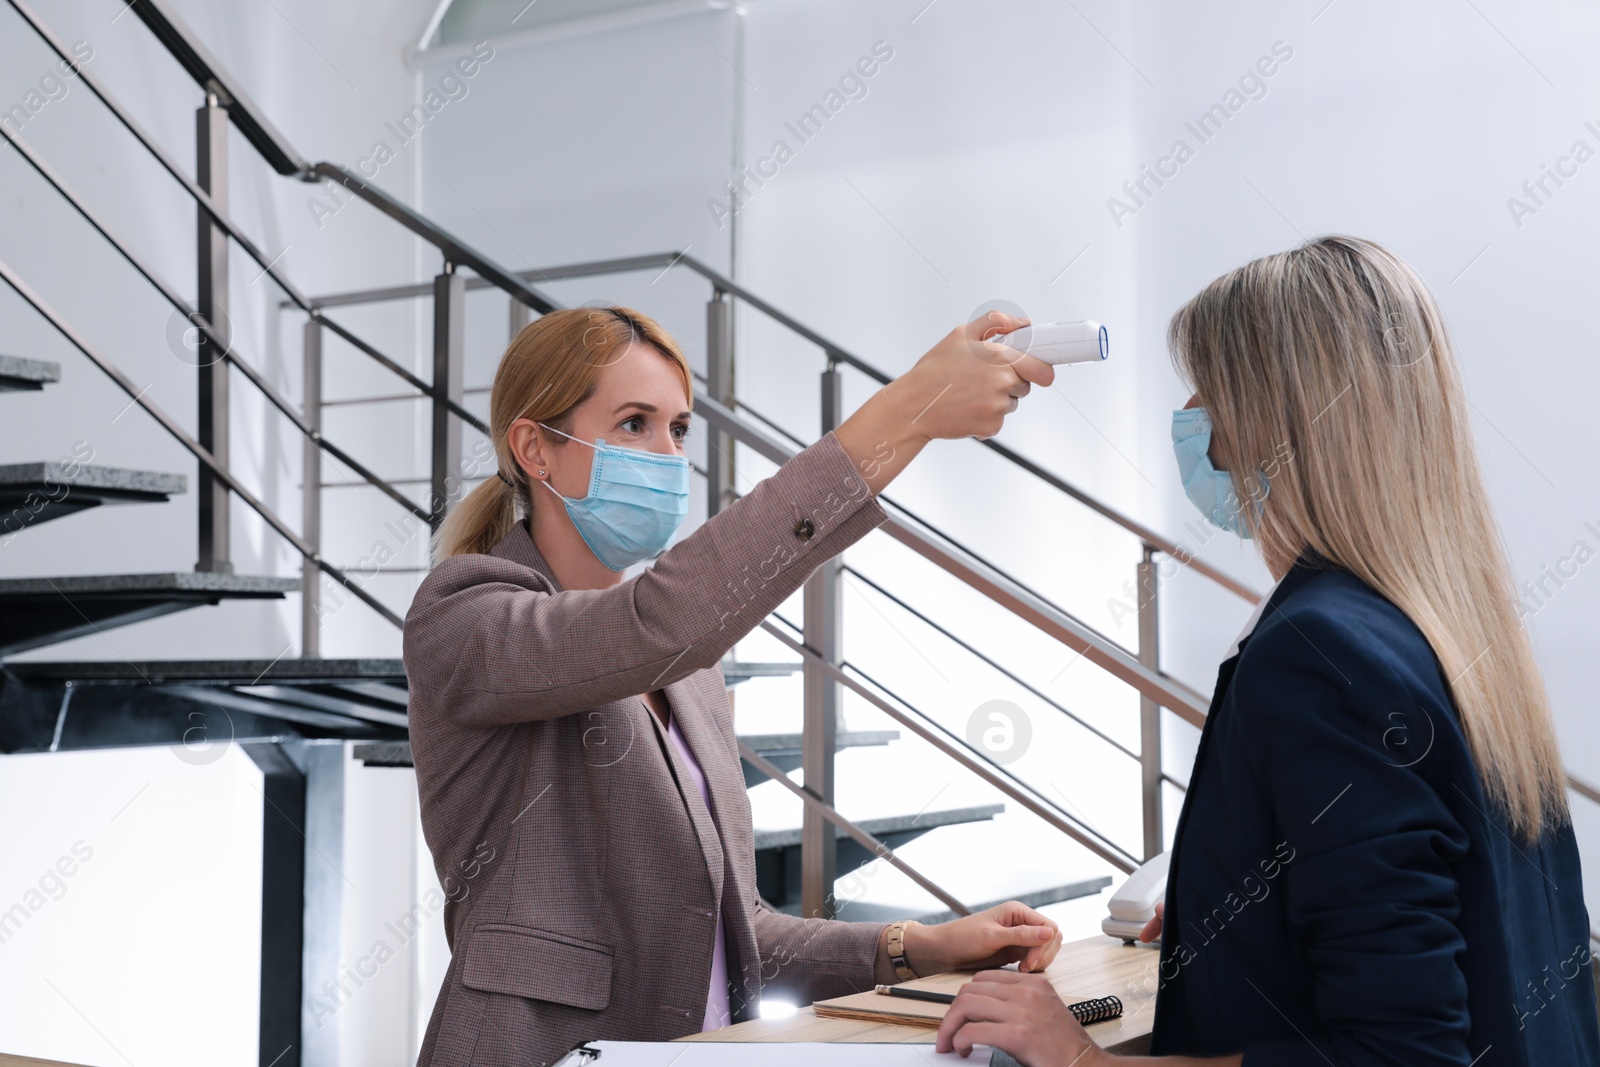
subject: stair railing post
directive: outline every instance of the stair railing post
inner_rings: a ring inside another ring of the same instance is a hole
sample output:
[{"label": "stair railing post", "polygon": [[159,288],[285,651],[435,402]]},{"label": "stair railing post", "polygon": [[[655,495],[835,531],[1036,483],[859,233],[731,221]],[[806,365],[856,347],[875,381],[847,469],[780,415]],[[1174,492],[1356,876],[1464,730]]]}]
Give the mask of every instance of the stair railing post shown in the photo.
[{"label": "stair railing post", "polygon": [[451,504],[453,494],[460,489],[462,473],[462,423],[439,398],[447,398],[459,404],[463,398],[465,278],[456,271],[453,263],[446,261],[442,273],[435,277],[433,299],[433,358],[431,418],[431,465],[429,510],[433,529],[437,530]]},{"label": "stair railing post", "polygon": [[[194,351],[198,361],[198,443],[215,457],[225,470],[229,465],[229,415],[228,364],[209,339],[190,322],[187,333],[197,339]],[[228,312],[228,236],[203,207],[197,204],[197,312],[224,341],[232,337]],[[231,573],[230,498],[226,485],[201,463],[197,480],[198,536],[197,571]],[[213,91],[196,114],[196,182],[222,211],[228,207],[228,111]]]},{"label": "stair railing post", "polygon": [[531,322],[531,308],[514,296],[510,296],[509,301],[508,328],[508,343],[516,338],[523,328]]},{"label": "stair railing post", "polygon": [[[1164,850],[1163,787],[1160,705],[1149,696],[1140,694],[1140,754],[1144,860],[1149,860]],[[1154,671],[1160,671],[1158,577],[1154,546],[1144,543],[1136,577],[1138,630],[1139,634],[1138,657],[1142,664]]]},{"label": "stair railing post", "polygon": [[[707,362],[706,372],[707,392],[710,398],[731,410],[735,407],[735,386],[733,378],[732,345],[732,305],[722,290],[716,289],[707,305],[706,336]],[[705,457],[707,476],[707,518],[713,516],[730,503],[734,482],[733,452],[735,446],[733,437],[725,432],[713,429],[707,435],[707,453]]]},{"label": "stair railing post", "polygon": [[[318,436],[322,429],[322,358],[323,328],[317,318],[309,318],[303,329],[303,418]],[[321,481],[321,450],[317,440],[306,437],[303,441],[303,468],[302,537],[309,546],[320,555]],[[320,600],[321,578],[320,568],[313,560],[302,558],[302,658],[320,657]]]},{"label": "stair railing post", "polygon": [[[803,669],[804,713],[802,740],[802,765],[805,789],[830,807],[834,802],[834,762],[841,709],[840,685],[818,664],[808,659]],[[801,915],[811,917],[833,918],[835,911],[833,890],[837,872],[836,830],[818,810],[808,805],[803,814],[801,846]],[[842,562],[836,558],[825,561],[807,581],[803,591],[803,641],[829,664],[838,665],[842,662]],[[833,361],[821,376],[822,430],[825,435],[838,427],[841,415],[840,375]]]}]

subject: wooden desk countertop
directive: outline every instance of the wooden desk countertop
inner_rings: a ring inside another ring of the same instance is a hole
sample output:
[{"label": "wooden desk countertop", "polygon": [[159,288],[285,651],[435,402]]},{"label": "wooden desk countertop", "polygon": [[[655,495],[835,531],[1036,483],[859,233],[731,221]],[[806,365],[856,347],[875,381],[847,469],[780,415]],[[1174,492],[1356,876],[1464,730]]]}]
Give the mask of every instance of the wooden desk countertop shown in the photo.
[{"label": "wooden desk countertop", "polygon": [[[1155,945],[1128,945],[1112,937],[1101,936],[1064,944],[1045,975],[1066,1002],[1076,1002],[1113,994],[1120,997],[1125,1011],[1120,1018],[1090,1025],[1086,1030],[1101,1047],[1120,1054],[1142,1054],[1147,1051],[1153,1021],[1159,953]],[[893,1024],[817,1017],[808,1005],[789,1017],[754,1020],[678,1039],[683,1041],[745,1042],[933,1043],[936,1029]],[[920,987],[955,992],[971,978],[971,972],[955,972],[918,981]]]}]

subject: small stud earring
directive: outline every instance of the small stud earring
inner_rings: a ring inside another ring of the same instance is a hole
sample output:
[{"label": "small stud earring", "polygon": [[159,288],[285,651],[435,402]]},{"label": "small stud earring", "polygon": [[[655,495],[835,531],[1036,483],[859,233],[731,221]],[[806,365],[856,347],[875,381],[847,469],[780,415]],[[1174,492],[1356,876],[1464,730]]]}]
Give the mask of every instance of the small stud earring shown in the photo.
[{"label": "small stud earring", "polygon": [[542,478],[546,476],[546,472],[543,468],[538,471],[538,476]]}]

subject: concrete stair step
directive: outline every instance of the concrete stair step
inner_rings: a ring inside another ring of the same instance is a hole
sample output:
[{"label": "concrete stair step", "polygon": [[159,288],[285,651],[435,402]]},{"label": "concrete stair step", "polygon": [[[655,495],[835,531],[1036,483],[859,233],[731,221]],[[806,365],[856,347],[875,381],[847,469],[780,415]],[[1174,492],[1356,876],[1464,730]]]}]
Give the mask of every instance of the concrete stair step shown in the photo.
[{"label": "concrete stair step", "polygon": [[60,461],[17,464],[0,466],[0,535],[10,534],[25,527],[73,514],[104,504],[159,503],[186,491],[186,478],[180,475],[97,466],[70,465]]},{"label": "concrete stair step", "polygon": [[204,572],[179,572],[155,574],[95,575],[0,579],[0,657],[203,605],[216,605],[225,600],[282,599],[286,593],[300,590],[299,578],[241,575]]},{"label": "concrete stair step", "polygon": [[[754,750],[757,754],[787,773],[796,770],[801,766],[803,750],[803,736],[799,733],[772,733],[764,734],[739,735],[739,740]],[[856,730],[837,733],[835,739],[835,751],[853,748],[880,746],[887,745],[900,737],[899,730]],[[747,789],[767,780],[767,775],[747,762],[743,766]]]},{"label": "concrete stair step", "polygon": [[41,391],[46,384],[58,382],[61,376],[59,364],[0,354],[0,392],[13,391]]},{"label": "concrete stair step", "polygon": [[[739,739],[753,748],[760,754],[786,770],[796,769],[800,766],[801,734],[765,734],[761,735],[739,735]],[[369,766],[392,767],[413,767],[409,741],[356,746],[355,757]],[[876,731],[848,731],[837,736],[837,748],[888,744],[899,737],[899,732],[894,730]],[[745,764],[746,787],[766,780],[766,776]]]},{"label": "concrete stair step", "polygon": [[723,659],[722,665],[725,681],[730,689],[742,682],[755,678],[785,677],[798,673],[803,665],[799,662],[760,662]]},{"label": "concrete stair step", "polygon": [[146,745],[182,745],[203,762],[209,744],[280,740],[286,737],[337,737],[363,742],[404,738],[406,725],[407,684],[400,661],[391,659],[299,659],[241,660],[9,662],[0,677],[0,752],[33,752]]},{"label": "concrete stair step", "polygon": [[[982,911],[1014,899],[1036,909],[1070,900],[1096,895],[1113,883],[1112,875],[1099,875],[979,901],[961,901],[974,912]],[[846,921],[873,922],[889,922],[904,919],[914,919],[930,925],[949,921],[957,917],[953,910],[944,908],[919,914],[908,914],[905,905],[846,899],[836,890],[836,899],[842,900],[836,910],[836,918]],[[791,914],[800,914],[797,902],[779,909]]]},{"label": "concrete stair step", "polygon": [[[776,908],[799,907],[801,886],[801,826],[758,827],[755,832],[757,886],[760,896]],[[850,820],[858,827],[892,849],[897,849],[936,828],[990,820],[1006,810],[1002,803],[988,803]],[[877,855],[835,826],[837,876],[842,878],[877,859]]]},{"label": "concrete stair step", "polygon": [[[852,820],[855,825],[882,841],[895,845],[894,838],[908,840],[938,827],[991,819],[1006,810],[1002,803],[990,803]],[[755,832],[756,851],[800,846],[801,826],[773,828],[758,828]],[[852,846],[861,847],[841,829],[834,827],[834,836],[842,842],[849,841]]]}]

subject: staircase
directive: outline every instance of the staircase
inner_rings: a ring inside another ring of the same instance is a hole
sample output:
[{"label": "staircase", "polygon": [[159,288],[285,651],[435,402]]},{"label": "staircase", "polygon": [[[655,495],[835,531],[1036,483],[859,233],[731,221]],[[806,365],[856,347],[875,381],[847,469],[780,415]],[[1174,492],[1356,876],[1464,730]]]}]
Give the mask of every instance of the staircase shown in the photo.
[{"label": "staircase", "polygon": [[[197,607],[239,600],[280,600],[301,588],[299,578],[196,571],[192,572],[4,578],[0,586],[0,753],[19,753],[146,745],[185,745],[193,738],[196,716],[224,713],[230,718],[230,737],[238,742],[304,737],[405,737],[405,677],[397,661],[276,660],[136,662],[126,661],[21,662],[3,657]],[[161,503],[187,489],[183,475],[83,465],[63,460],[0,466],[0,521],[9,535],[107,504]],[[0,355],[0,392],[36,391],[61,380],[61,367],[53,363]]]},{"label": "staircase", "polygon": [[[199,606],[244,599],[280,599],[299,588],[299,579],[234,575],[230,573],[196,572],[156,574],[84,575],[0,579],[0,658]],[[0,525],[8,537],[30,527],[106,504],[159,503],[187,488],[181,475],[82,465],[64,460],[0,466]],[[0,391],[36,391],[61,379],[60,367],[54,363],[0,356]]]},{"label": "staircase", "polygon": [[[194,459],[200,519],[193,573],[0,578],[0,752],[14,754],[167,744],[189,762],[209,762],[236,746],[263,774],[260,1062],[285,1067],[338,1062],[339,1026],[306,1015],[303,975],[340,973],[341,884],[307,854],[336,855],[342,844],[345,746],[368,768],[409,768],[404,671],[399,660],[319,657],[324,579],[399,631],[401,613],[323,551],[324,463],[340,465],[413,528],[436,524],[461,488],[465,437],[488,429],[462,401],[485,386],[464,382],[466,294],[492,288],[504,299],[508,332],[561,305],[536,286],[568,278],[686,271],[710,287],[695,413],[708,429],[697,472],[705,479],[709,518],[737,498],[731,457],[780,463],[840,421],[843,373],[886,383],[883,372],[682,251],[513,272],[343,167],[303,160],[163,0],[132,0],[129,11],[198,85],[197,173],[178,165],[85,66],[76,77],[195,202],[200,250],[193,306],[18,136],[7,142],[218,355],[198,368],[201,409],[194,434],[147,396],[118,362],[127,353],[100,351],[0,256],[0,280]],[[978,841],[1008,819],[1024,819],[1074,851],[1072,863],[1004,893],[1039,907],[1094,894],[1164,844],[1163,789],[1183,786],[1161,770],[1162,709],[1199,724],[1206,699],[1162,671],[1156,636],[1158,555],[1252,600],[1251,591],[1025,457],[989,440],[988,453],[1127,532],[1140,546],[1137,652],[1090,627],[1001,567],[892,500],[881,540],[938,571],[1139,695],[1140,745],[1121,744],[982,647],[986,636],[849,565],[823,565],[805,587],[801,618],[770,617],[756,633],[787,661],[725,661],[757,831],[758,888],[769,906],[792,913],[868,920],[909,913],[887,890],[915,883],[924,921],[941,921],[1004,898],[935,881],[906,858],[964,834]],[[875,678],[841,622],[846,575],[864,583],[1038,700],[1038,714],[1084,726],[1092,744],[1138,772],[1144,826],[1139,841],[1107,834],[940,719],[943,708],[918,706]],[[337,184],[438,253],[440,273],[420,284],[313,296],[303,292],[227,213],[229,125],[282,178]],[[299,590],[304,607],[299,656],[274,660],[22,661],[13,657],[81,636],[223,601],[278,599]],[[191,489],[189,476],[57,462],[0,466],[0,537],[40,538],[40,526],[101,506],[160,503]],[[752,409],[733,389],[732,307],[735,301],[818,349],[823,423],[804,432]],[[303,520],[291,526],[229,466],[228,384],[254,389],[303,440]],[[225,321],[229,246],[253,260],[262,285],[275,285],[302,341],[303,397],[293,401],[210,324]],[[420,477],[383,479],[323,431],[327,406],[420,399],[429,410],[429,468]],[[384,304],[414,315],[418,300],[432,320],[430,381],[347,326],[341,308]],[[896,795],[891,811],[856,803],[849,776],[889,781],[916,750],[970,784],[976,797],[915,802]],[[248,507],[303,560],[299,576],[239,576],[227,561],[228,508]],[[323,401],[323,348],[335,343],[397,379],[396,394]],[[0,392],[37,391],[62,380],[57,365],[0,356]],[[73,56],[25,0],[4,0],[42,41],[68,63]],[[1001,853],[971,864],[989,878],[1016,868],[1015,858]],[[794,690],[752,696],[754,680],[794,682]]]}]

